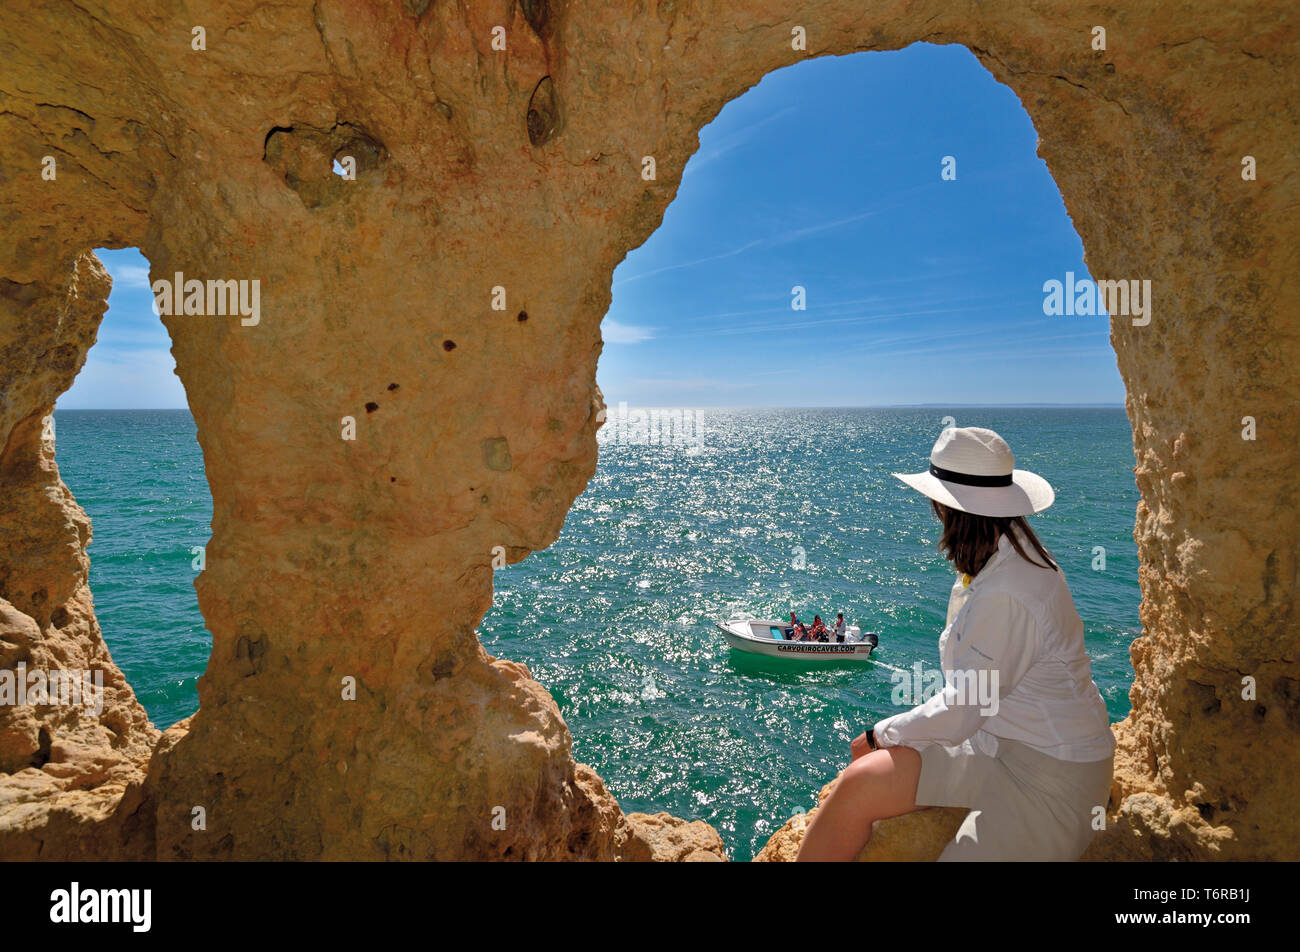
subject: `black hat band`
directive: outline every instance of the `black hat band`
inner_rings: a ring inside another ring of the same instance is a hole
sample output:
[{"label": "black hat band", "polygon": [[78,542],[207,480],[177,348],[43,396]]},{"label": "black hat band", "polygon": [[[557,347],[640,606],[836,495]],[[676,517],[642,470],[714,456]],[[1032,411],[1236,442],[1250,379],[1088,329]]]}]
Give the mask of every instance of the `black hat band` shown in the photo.
[{"label": "black hat band", "polygon": [[941,480],[958,484],[979,487],[1004,487],[1012,485],[1012,474],[984,476],[961,473],[941,468],[931,463],[929,470],[931,474]]}]

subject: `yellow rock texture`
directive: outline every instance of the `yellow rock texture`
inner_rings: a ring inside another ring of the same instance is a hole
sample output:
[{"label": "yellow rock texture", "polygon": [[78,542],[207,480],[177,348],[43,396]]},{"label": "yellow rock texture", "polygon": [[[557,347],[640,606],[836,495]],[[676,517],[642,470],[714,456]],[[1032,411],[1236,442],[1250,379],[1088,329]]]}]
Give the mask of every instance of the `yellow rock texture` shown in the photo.
[{"label": "yellow rock texture", "polygon": [[[927,862],[936,860],[955,835],[967,813],[964,809],[933,807],[875,823],[868,843],[858,858],[858,862]],[[818,796],[818,806],[807,812],[795,815],[777,830],[754,858],[756,862],[795,862],[805,832],[820,806],[838,782],[838,777],[823,787]]]},{"label": "yellow rock texture", "polygon": [[727,859],[721,837],[713,827],[702,821],[687,822],[664,813],[653,814],[634,813],[626,815],[624,824],[617,837],[617,851],[619,860],[627,862],[719,862]]},{"label": "yellow rock texture", "polygon": [[[767,72],[811,56],[897,49],[916,41],[964,44],[1021,98],[1097,277],[1151,279],[1155,309],[1149,326],[1111,321],[1137,456],[1143,635],[1134,645],[1133,714],[1118,727],[1120,766],[1099,858],[1298,858],[1300,816],[1292,801],[1300,773],[1300,675],[1295,618],[1297,487],[1296,79],[1297,23],[1286,3],[1143,5],[885,0],[446,3],[435,0],[232,0],[199,5],[88,0],[0,12],[0,662],[104,671],[107,701],[98,716],[37,707],[0,709],[0,857],[200,859],[686,859],[721,853],[703,831],[666,818],[625,817],[594,772],[574,762],[558,707],[522,666],[485,655],[474,629],[491,603],[494,553],[515,561],[555,540],[569,506],[594,471],[602,400],[594,380],[613,267],[657,227],[705,122]],[[89,522],[62,483],[42,423],[93,343],[109,282],[90,249],[139,246],[157,279],[259,282],[258,319],[188,313],[163,318],[197,427],[213,501],[213,534],[196,590],[214,644],[194,717],[159,736],[106,652],[86,583]],[[330,173],[335,158],[355,164],[355,181]],[[1107,50],[1093,50],[1090,29],[1106,26]],[[1245,155],[1258,161],[1257,180],[1241,178]],[[805,28],[807,51],[792,50],[793,27]],[[492,49],[493,27],[505,27],[506,51]],[[1256,440],[1241,439],[1244,416],[1256,420]],[[654,157],[658,177],[642,179],[643,157]]]}]

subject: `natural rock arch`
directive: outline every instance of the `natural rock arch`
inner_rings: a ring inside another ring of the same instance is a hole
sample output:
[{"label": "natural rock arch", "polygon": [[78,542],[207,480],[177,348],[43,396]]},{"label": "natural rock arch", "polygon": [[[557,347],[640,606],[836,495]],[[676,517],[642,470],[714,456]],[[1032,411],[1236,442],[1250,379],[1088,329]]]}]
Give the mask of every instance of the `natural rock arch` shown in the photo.
[{"label": "natural rock arch", "polygon": [[[1025,103],[1096,276],[1151,279],[1156,309],[1150,326],[1111,322],[1135,442],[1144,634],[1134,645],[1133,714],[1119,727],[1120,764],[1108,833],[1094,853],[1112,857],[1295,857],[1298,822],[1287,804],[1300,756],[1286,740],[1300,719],[1294,624],[1297,426],[1289,387],[1297,357],[1296,292],[1281,282],[1294,232],[1296,157],[1281,150],[1294,130],[1295,28],[1270,26],[1280,5],[1196,6],[1196,28],[1154,13],[1074,4],[951,11],[945,3],[643,3],[593,9],[574,3],[226,3],[195,24],[178,7],[148,15],[115,0],[95,8],[0,12],[2,35],[23,38],[0,63],[0,356],[0,663],[89,664],[106,657],[86,588],[85,518],[62,484],[38,424],[85,360],[108,284],[88,248],[139,245],[160,277],[261,281],[261,321],[199,316],[165,318],[204,454],[215,512],[198,600],[214,642],[196,716],[158,738],[121,676],[99,721],[36,709],[0,708],[0,856],[164,858],[697,857],[716,848],[667,821],[626,820],[592,771],[574,764],[555,703],[521,666],[485,656],[472,630],[491,602],[492,549],[502,545],[513,560],[550,543],[595,465],[599,331],[614,266],[656,228],[705,121],[766,72],[806,56],[899,48],[919,40],[964,43]],[[331,174],[332,158],[357,158],[355,182]],[[1242,156],[1257,158],[1259,180],[1242,180]],[[357,418],[357,440],[340,439],[341,417]],[[342,677],[357,678],[357,700],[341,701]],[[1092,49],[1092,26],[1106,26],[1108,50]],[[1257,440],[1240,439],[1242,416],[1255,417]],[[658,180],[641,179],[643,156],[655,156]],[[791,49],[793,26],[806,29],[808,51]],[[1256,679],[1257,701],[1241,699],[1242,676]],[[190,828],[194,805],[206,808],[207,830]],[[505,26],[507,50],[490,48],[496,25]],[[492,310],[492,288],[505,287],[506,310]],[[43,157],[54,157],[57,179],[41,179]]]}]

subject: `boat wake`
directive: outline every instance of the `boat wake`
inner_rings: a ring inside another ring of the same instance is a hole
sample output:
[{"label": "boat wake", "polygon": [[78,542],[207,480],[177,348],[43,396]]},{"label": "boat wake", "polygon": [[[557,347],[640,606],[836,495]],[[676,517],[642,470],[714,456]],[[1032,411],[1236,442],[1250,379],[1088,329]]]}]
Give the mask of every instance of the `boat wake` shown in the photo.
[{"label": "boat wake", "polygon": [[885,668],[893,672],[911,676],[911,672],[906,669],[903,669],[887,663],[872,658],[868,660],[873,664]]}]

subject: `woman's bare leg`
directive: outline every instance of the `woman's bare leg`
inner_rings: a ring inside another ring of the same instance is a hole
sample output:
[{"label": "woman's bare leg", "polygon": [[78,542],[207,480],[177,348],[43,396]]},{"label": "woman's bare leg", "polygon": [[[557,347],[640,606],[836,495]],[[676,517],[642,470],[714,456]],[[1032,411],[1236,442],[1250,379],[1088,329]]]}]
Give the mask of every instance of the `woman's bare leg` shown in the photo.
[{"label": "woman's bare leg", "polygon": [[867,844],[874,820],[897,816],[918,810],[915,800],[921,765],[920,754],[911,747],[897,746],[873,751],[853,761],[846,769],[832,792],[817,810],[806,831],[797,857],[797,861],[853,861]]}]

